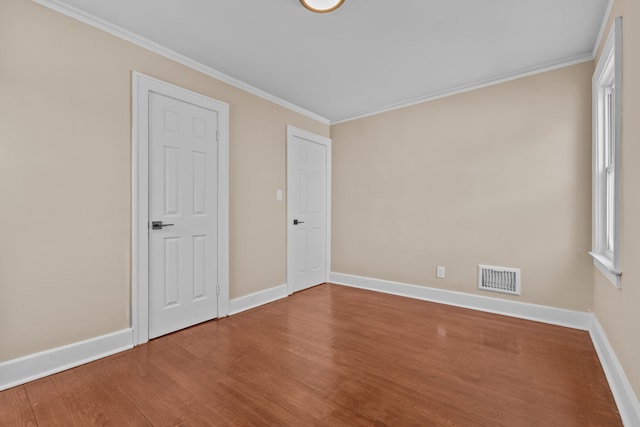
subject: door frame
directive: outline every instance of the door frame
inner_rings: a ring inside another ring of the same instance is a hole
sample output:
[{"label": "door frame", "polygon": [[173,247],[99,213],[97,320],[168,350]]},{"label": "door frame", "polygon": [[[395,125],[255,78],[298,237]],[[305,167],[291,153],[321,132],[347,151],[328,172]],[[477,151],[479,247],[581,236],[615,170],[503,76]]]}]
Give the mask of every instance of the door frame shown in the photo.
[{"label": "door frame", "polygon": [[287,233],[287,292],[290,296],[294,292],[292,280],[294,276],[294,261],[292,248],[293,244],[292,221],[293,223],[292,207],[289,196],[293,178],[289,172],[291,167],[290,144],[292,144],[293,137],[297,137],[303,139],[322,145],[326,147],[326,218],[326,233],[325,231],[326,241],[325,282],[329,281],[331,266],[331,161],[332,157],[331,152],[332,140],[328,138],[295,127],[287,124],[287,225],[286,229]]},{"label": "door frame", "polygon": [[218,213],[217,217],[218,241],[218,318],[226,316],[229,310],[229,170],[228,130],[229,126],[229,108],[228,104],[180,87],[134,71],[132,75],[132,208],[132,254],[130,323],[133,333],[133,344],[138,345],[149,341],[149,236],[148,232],[149,214],[149,93],[153,92],[199,106],[217,111],[219,132],[218,143]]}]

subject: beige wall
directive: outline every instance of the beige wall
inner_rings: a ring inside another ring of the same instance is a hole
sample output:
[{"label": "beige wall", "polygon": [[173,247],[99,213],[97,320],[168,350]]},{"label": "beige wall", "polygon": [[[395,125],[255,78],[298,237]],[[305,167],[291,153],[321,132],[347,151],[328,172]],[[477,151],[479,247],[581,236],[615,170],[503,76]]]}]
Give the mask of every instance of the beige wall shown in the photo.
[{"label": "beige wall", "polygon": [[636,396],[640,396],[640,196],[638,189],[640,178],[640,52],[638,44],[640,40],[640,2],[636,0],[616,0],[609,21],[601,47],[606,39],[612,20],[618,16],[623,16],[623,52],[622,89],[623,93],[622,120],[622,204],[621,245],[622,269],[621,290],[617,290],[600,272],[597,268],[593,267],[594,285],[594,311],[604,329],[611,344],[634,390]]},{"label": "beige wall", "polygon": [[230,292],[232,298],[285,283],[286,214],[285,203],[275,201],[275,189],[285,188],[285,144],[287,123],[328,137],[329,127],[204,75],[103,32],[25,0],[1,0],[0,5],[0,219],[0,362],[13,358],[126,328],[129,324],[131,250],[130,251],[131,71],[135,70],[230,103]]},{"label": "beige wall", "polygon": [[[640,388],[639,340],[640,268],[640,202],[634,183],[639,182],[640,116],[640,52],[631,40],[640,40],[639,5],[636,0],[616,0],[612,16],[624,15],[623,222],[623,291],[618,291],[593,267],[585,254],[590,246],[590,87],[591,62],[371,117],[333,126],[333,271],[369,276],[474,293],[477,263],[522,267],[524,295],[510,299],[581,310],[593,307],[638,395]],[[286,256],[286,207],[274,197],[276,188],[285,188],[285,125],[290,124],[328,137],[329,127],[25,0],[0,1],[0,220],[0,362],[128,327],[130,295],[130,230],[131,71],[135,70],[230,103],[230,182],[231,298],[285,283]],[[435,265],[447,266],[447,280],[435,280]]]},{"label": "beige wall", "polygon": [[[333,126],[333,152],[332,271],[497,297],[501,294],[476,291],[478,263],[522,268],[522,295],[507,299],[579,310],[591,309],[592,302],[591,260],[587,254],[591,241],[591,176],[590,83],[594,63],[589,62]],[[435,279],[437,265],[446,266],[446,280]]]}]

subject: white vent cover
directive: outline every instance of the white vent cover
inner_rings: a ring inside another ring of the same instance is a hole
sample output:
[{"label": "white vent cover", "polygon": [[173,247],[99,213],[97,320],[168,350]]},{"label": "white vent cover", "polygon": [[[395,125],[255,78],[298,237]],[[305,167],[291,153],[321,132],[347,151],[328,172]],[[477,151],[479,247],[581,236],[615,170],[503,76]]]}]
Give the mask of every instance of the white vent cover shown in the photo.
[{"label": "white vent cover", "polygon": [[478,289],[510,294],[520,295],[521,283],[521,273],[520,269],[513,268],[479,265],[478,285]]}]

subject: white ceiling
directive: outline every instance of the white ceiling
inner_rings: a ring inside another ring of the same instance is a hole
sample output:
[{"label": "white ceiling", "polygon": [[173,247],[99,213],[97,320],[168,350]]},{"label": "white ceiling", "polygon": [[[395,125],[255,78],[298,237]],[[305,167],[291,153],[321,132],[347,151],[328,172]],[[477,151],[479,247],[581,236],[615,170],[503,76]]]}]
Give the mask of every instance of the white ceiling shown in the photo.
[{"label": "white ceiling", "polygon": [[346,0],[342,7],[330,14],[314,14],[304,8],[295,0],[54,0],[106,21],[279,98],[335,122],[359,116],[455,90],[555,65],[591,58],[607,8],[607,0]]}]

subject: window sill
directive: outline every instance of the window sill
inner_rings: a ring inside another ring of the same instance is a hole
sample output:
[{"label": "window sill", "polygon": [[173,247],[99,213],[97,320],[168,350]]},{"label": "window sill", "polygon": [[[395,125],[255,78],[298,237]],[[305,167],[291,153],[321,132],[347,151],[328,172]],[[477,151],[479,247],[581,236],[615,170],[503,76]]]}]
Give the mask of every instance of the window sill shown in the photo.
[{"label": "window sill", "polygon": [[611,260],[604,256],[593,252],[589,252],[593,259],[593,263],[614,286],[619,289],[621,288],[621,280],[622,272],[615,268]]}]

